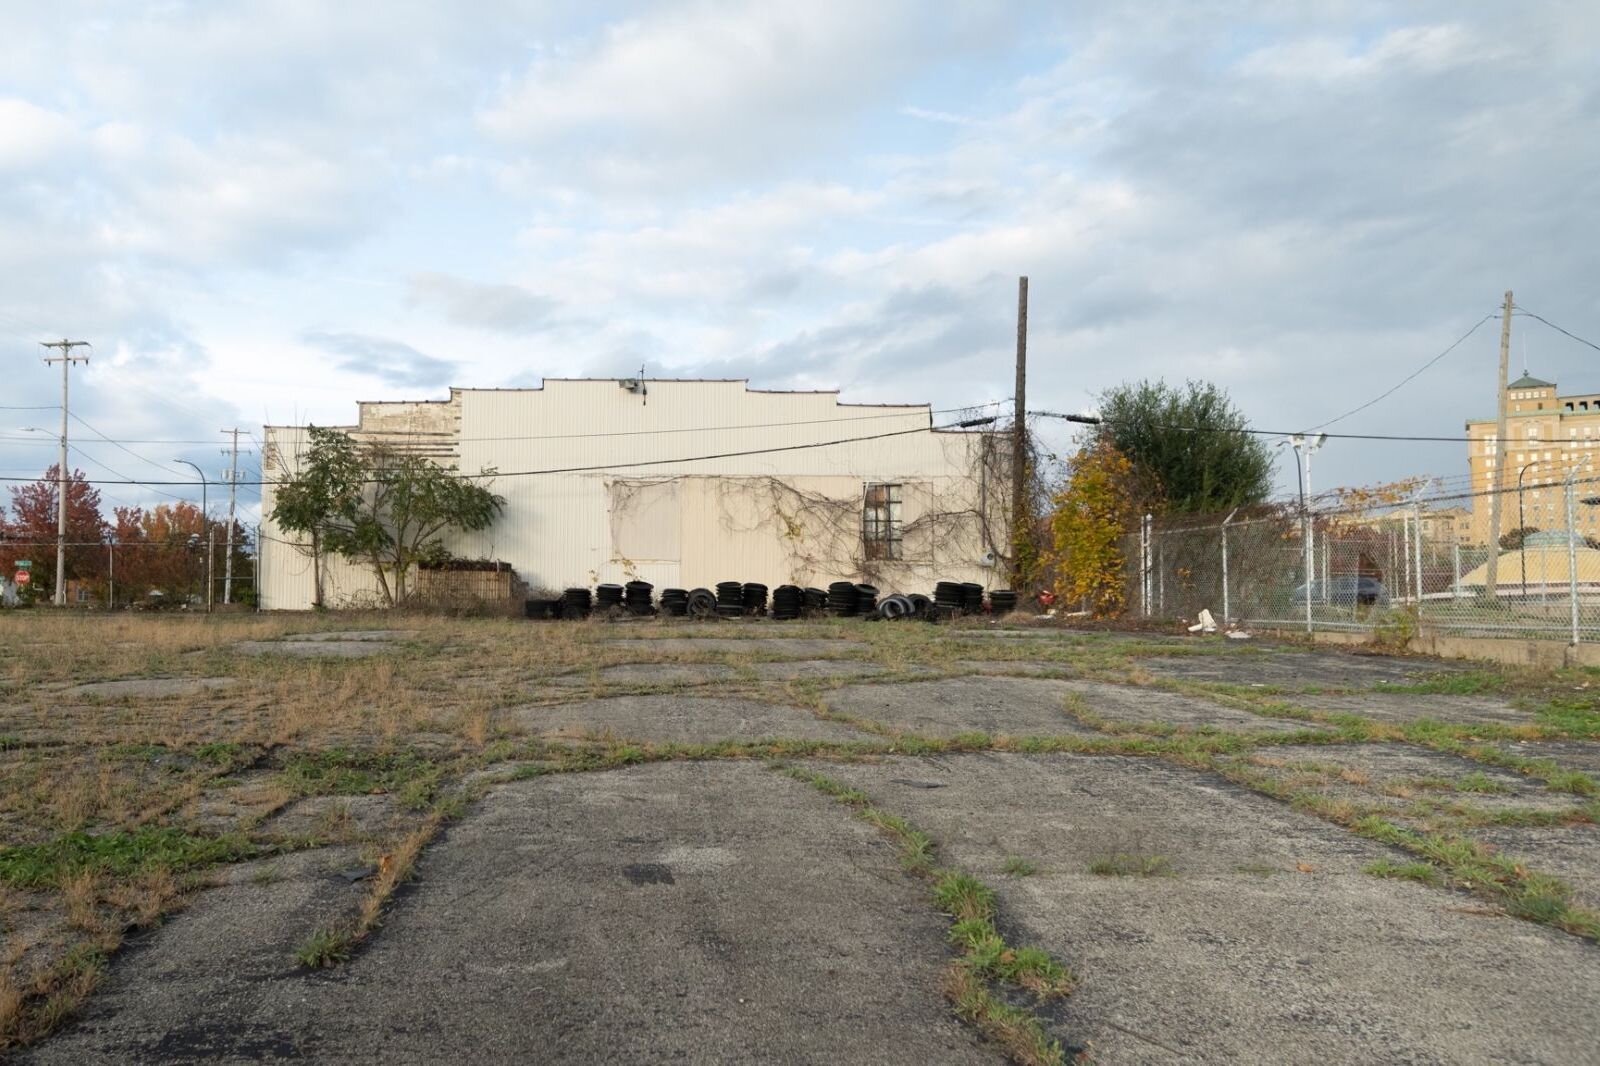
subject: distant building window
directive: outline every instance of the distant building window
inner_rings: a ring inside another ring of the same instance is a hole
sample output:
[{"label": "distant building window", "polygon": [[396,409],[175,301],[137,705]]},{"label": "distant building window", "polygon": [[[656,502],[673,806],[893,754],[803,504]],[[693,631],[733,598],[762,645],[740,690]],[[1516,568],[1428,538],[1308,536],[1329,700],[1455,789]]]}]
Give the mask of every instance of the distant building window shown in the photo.
[{"label": "distant building window", "polygon": [[76,602],[81,604],[89,602],[90,598],[90,594],[88,589],[83,587],[78,587],[75,594]]},{"label": "distant building window", "polygon": [[863,517],[863,542],[866,560],[897,560],[902,558],[902,524],[901,511],[903,485],[895,483],[871,483],[865,487]]}]

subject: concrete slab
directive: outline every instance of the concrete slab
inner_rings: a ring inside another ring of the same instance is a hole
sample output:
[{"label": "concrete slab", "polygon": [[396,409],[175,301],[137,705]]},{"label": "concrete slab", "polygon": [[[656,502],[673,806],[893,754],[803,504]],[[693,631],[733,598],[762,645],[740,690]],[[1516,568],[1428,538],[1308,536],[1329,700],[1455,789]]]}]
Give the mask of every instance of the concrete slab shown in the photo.
[{"label": "concrete slab", "polygon": [[630,740],[663,743],[708,743],[727,739],[749,741],[779,738],[854,741],[868,739],[864,734],[841,723],[822,720],[807,709],[743,699],[677,695],[623,696],[563,704],[517,708],[506,713],[513,724],[546,737],[576,739],[597,734]]},{"label": "concrete slab", "polygon": [[1061,662],[1014,660],[957,660],[950,666],[972,674],[991,676],[1057,677],[1062,678],[1073,676],[1076,672],[1069,663]]},{"label": "concrete slab", "polygon": [[1309,711],[1352,714],[1379,721],[1402,723],[1429,720],[1453,724],[1470,724],[1531,725],[1537,721],[1532,713],[1517,709],[1501,698],[1488,696],[1439,694],[1379,693],[1346,694],[1315,694],[1300,696],[1291,702]]},{"label": "concrete slab", "polygon": [[251,655],[275,655],[312,658],[360,658],[391,653],[396,649],[388,642],[368,640],[285,640],[281,641],[243,641],[234,646],[239,653]]},{"label": "concrete slab", "polygon": [[1086,681],[1068,682],[1068,689],[1085,711],[1118,724],[1136,727],[1169,727],[1183,731],[1216,730],[1230,732],[1280,733],[1319,729],[1314,723],[1296,720],[1272,718],[1225,706],[1203,698],[1154,689]]},{"label": "concrete slab", "polygon": [[[1592,1012],[1571,1009],[1600,995],[1600,951],[1568,935],[1515,919],[1486,917],[1472,899],[1451,892],[1365,875],[1363,865],[1395,853],[1208,775],[1150,761],[1066,755],[1033,757],[987,754],[816,767],[933,834],[944,860],[978,873],[997,888],[1002,922],[1017,940],[1046,948],[1074,967],[1082,982],[1054,1022],[1063,1041],[1088,1041],[1096,1064],[1570,1063],[1592,1060],[1600,1030]],[[1090,874],[1090,864],[1115,853],[1164,857],[1171,876],[1125,877]],[[1032,877],[1006,876],[1002,866],[1008,857],[1024,857],[1039,867]]]},{"label": "concrete slab", "polygon": [[548,680],[548,684],[569,687],[581,687],[597,681],[603,684],[668,684],[697,685],[735,681],[784,681],[802,679],[858,678],[880,675],[889,669],[877,663],[849,660],[812,659],[774,662],[754,662],[736,667],[719,663],[646,663],[626,664],[562,675]]},{"label": "concrete slab", "polygon": [[1382,683],[1400,684],[1417,682],[1442,673],[1457,672],[1467,667],[1440,660],[1353,654],[1324,651],[1244,648],[1239,650],[1209,649],[1205,652],[1177,655],[1150,655],[1137,658],[1136,667],[1156,676],[1217,683],[1270,685],[1296,691],[1323,689],[1367,689]]},{"label": "concrete slab", "polygon": [[149,698],[164,698],[202,694],[207,692],[230,688],[238,684],[234,678],[151,678],[108,681],[77,685],[62,691],[62,696],[113,699],[136,697]]},{"label": "concrete slab", "polygon": [[[563,775],[499,787],[424,856],[417,877],[368,946],[337,975],[311,975],[285,967],[280,931],[265,925],[274,890],[201,904],[157,933],[146,950],[118,960],[89,1017],[25,1058],[32,1063],[168,1062],[187,1056],[227,1062],[274,1057],[360,1063],[527,1062],[1003,1063],[1003,1057],[956,1021],[939,994],[947,923],[929,907],[925,886],[898,871],[893,849],[881,836],[805,785],[750,763],[679,764],[597,774]],[[196,915],[236,931],[228,943],[193,936]]]},{"label": "concrete slab", "polygon": [[877,722],[894,731],[934,737],[948,737],[971,732],[1016,736],[1075,735],[1101,735],[1075,721],[1065,710],[1069,683],[1064,681],[998,677],[965,677],[894,684],[846,686],[823,697],[834,712]]},{"label": "concrete slab", "polygon": [[352,642],[369,641],[388,642],[408,639],[417,635],[418,630],[402,629],[374,629],[370,630],[326,631],[286,635],[283,639],[290,641],[321,641]]},{"label": "concrete slab", "polygon": [[730,653],[771,658],[816,659],[835,655],[850,656],[869,650],[871,645],[861,641],[819,638],[673,638],[650,639],[613,639],[602,642],[603,646],[657,654],[684,655],[704,654],[723,655]]},{"label": "concrete slab", "polygon": [[111,974],[69,1027],[38,1047],[10,1054],[17,1063],[120,1062],[142,1064],[207,1061],[233,1063],[298,1056],[303,1045],[292,1018],[277,1020],[229,1014],[262,987],[289,980],[299,985],[293,952],[317,930],[356,908],[367,886],[341,878],[337,872],[361,864],[358,849],[340,847],[301,852],[225,870],[225,885],[200,894],[190,908],[153,932],[136,937],[117,954]]}]

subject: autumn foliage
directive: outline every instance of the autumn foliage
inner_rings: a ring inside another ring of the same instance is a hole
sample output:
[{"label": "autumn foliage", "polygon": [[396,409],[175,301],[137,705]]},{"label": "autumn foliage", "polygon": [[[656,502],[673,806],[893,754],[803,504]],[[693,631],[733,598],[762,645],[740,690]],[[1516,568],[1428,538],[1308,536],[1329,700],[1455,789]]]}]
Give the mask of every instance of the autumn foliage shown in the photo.
[{"label": "autumn foliage", "polygon": [[1057,596],[1066,604],[1080,604],[1097,615],[1116,615],[1125,605],[1125,559],[1121,544],[1122,538],[1136,529],[1145,495],[1141,490],[1142,479],[1129,459],[1109,442],[1099,440],[1084,447],[1073,460],[1070,476],[1054,498],[1050,525],[1051,539],[1049,565],[1054,572]]}]

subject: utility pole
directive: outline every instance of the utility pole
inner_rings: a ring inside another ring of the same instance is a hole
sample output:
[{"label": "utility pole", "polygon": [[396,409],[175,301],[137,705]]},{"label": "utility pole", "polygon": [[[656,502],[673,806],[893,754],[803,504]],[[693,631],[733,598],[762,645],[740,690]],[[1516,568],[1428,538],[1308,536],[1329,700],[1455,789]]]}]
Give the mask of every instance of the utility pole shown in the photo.
[{"label": "utility pole", "polygon": [[1498,605],[1498,562],[1500,550],[1501,520],[1501,500],[1504,478],[1505,464],[1510,454],[1507,436],[1507,399],[1513,293],[1509,289],[1504,296],[1503,315],[1498,374],[1497,415],[1497,431],[1490,501],[1490,532],[1485,594]]},{"label": "utility pole", "polygon": [[1028,513],[1026,503],[1027,480],[1026,471],[1027,441],[1026,418],[1026,360],[1028,293],[1028,277],[1019,276],[1017,327],[1012,468],[1012,564],[1011,585],[1017,590],[1024,583],[1022,547]]},{"label": "utility pole", "polygon": [[62,363],[61,431],[58,470],[58,488],[57,499],[58,521],[54,602],[57,607],[66,605],[65,574],[65,548],[67,525],[68,439],[69,397],[69,371],[71,364],[79,362],[87,364],[89,356],[76,357],[71,352],[77,347],[90,347],[89,342],[63,340],[52,342],[40,342],[47,349],[60,349],[61,355],[44,357],[46,364]]},{"label": "utility pole", "polygon": [[224,605],[231,604],[231,585],[233,574],[234,524],[235,520],[238,449],[238,436],[241,431],[237,428],[220,430],[223,434],[231,434],[232,442],[230,450],[223,453],[230,455],[228,517],[226,536],[223,600]]}]

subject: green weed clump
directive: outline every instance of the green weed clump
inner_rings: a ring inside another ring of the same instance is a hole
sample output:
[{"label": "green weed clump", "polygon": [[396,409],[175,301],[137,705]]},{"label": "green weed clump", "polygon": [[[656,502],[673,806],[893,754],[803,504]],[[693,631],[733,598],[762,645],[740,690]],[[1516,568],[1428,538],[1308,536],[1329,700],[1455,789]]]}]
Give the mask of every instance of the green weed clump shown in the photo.
[{"label": "green weed clump", "polygon": [[92,836],[79,830],[48,842],[0,849],[0,882],[19,888],[41,888],[62,885],[68,878],[85,873],[123,878],[157,869],[175,872],[250,858],[256,849],[240,836],[204,837],[171,827],[109,832]]}]

